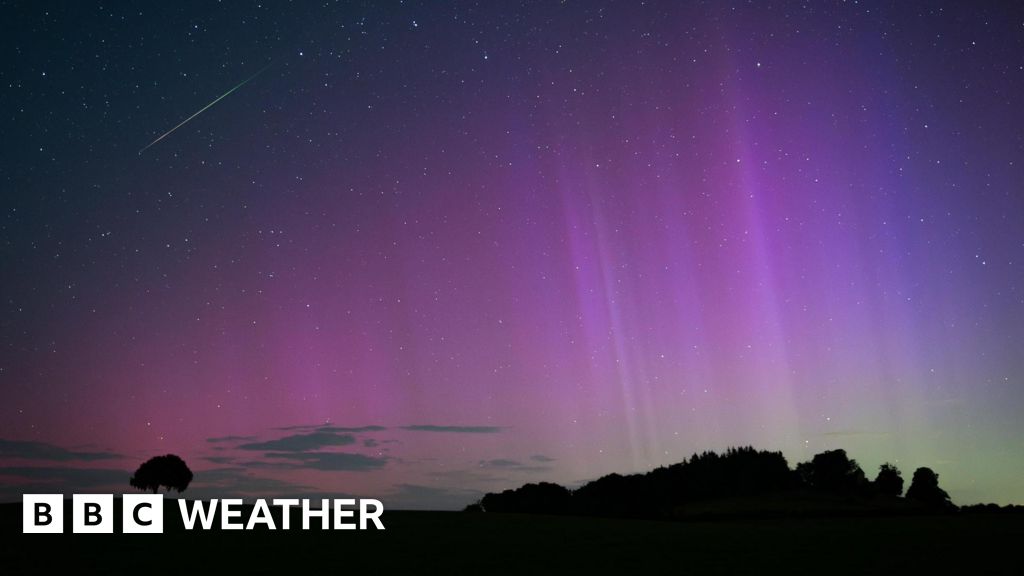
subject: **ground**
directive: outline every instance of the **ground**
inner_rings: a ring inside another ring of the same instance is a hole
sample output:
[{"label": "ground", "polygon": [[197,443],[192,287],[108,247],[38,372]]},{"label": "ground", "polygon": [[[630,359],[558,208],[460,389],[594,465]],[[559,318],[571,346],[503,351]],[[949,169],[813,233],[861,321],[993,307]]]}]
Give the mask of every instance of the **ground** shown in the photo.
[{"label": "ground", "polygon": [[110,573],[115,574],[334,574],[365,568],[373,573],[516,574],[656,573],[693,574],[1021,574],[1016,550],[1024,540],[1024,518],[1018,515],[978,515],[842,518],[681,521],[659,521],[446,512],[384,512],[386,531],[188,532],[172,527],[164,535],[22,535],[19,504],[0,506],[4,538],[0,547],[0,574]]}]

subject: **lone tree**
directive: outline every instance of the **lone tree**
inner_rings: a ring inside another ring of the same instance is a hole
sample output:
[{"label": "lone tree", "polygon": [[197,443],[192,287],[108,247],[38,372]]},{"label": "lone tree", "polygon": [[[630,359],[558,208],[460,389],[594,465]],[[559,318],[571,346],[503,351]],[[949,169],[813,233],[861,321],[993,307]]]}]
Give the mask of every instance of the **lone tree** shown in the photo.
[{"label": "lone tree", "polygon": [[180,493],[186,489],[194,476],[181,457],[171,454],[166,455],[153,457],[141,465],[130,479],[130,485],[138,490],[152,490],[155,494],[162,485],[169,491],[173,489]]},{"label": "lone tree", "polygon": [[906,498],[910,500],[914,500],[931,507],[938,508],[952,508],[954,507],[948,494],[938,486],[938,479],[939,475],[929,468],[922,467],[917,469],[914,473],[911,484],[906,494]]},{"label": "lone tree", "polygon": [[900,471],[896,466],[889,463],[885,463],[880,466],[878,474],[874,481],[875,490],[880,494],[888,496],[898,496],[902,495],[904,482]]}]

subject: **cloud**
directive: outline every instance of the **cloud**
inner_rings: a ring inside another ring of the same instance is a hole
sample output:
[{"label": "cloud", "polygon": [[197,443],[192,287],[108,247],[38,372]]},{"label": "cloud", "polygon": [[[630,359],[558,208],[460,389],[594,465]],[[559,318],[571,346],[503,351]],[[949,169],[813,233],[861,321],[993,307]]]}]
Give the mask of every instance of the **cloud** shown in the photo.
[{"label": "cloud", "polygon": [[550,472],[551,468],[535,458],[531,457],[533,464],[524,463],[517,460],[502,458],[483,460],[478,461],[476,467],[468,469],[453,469],[429,472],[428,476],[454,482],[462,486],[485,483],[491,484],[496,482],[509,483],[520,474],[529,474]]},{"label": "cloud", "polygon": [[[369,449],[389,441],[369,438],[359,438],[356,434],[388,430],[381,426],[344,427],[327,425],[313,426],[300,425],[274,429],[298,431],[282,437],[260,441],[248,441],[230,448],[247,452],[262,452],[262,454],[241,457],[236,453],[232,455],[207,455],[202,459],[217,464],[241,467],[241,469],[347,471],[368,471],[384,467],[392,458],[380,456],[375,457],[361,454],[323,451],[327,449],[358,444]],[[253,436],[228,436],[206,439],[213,443],[227,443],[240,440],[254,440]],[[213,450],[222,450],[226,447],[219,445],[212,446]]]},{"label": "cloud", "polygon": [[255,475],[243,468],[237,467],[226,467],[195,472],[195,479],[182,496],[190,498],[220,498],[228,496],[265,496],[269,494],[278,497],[299,496],[313,492],[313,488],[304,485],[271,478],[262,477]]},{"label": "cloud", "polygon": [[84,461],[94,461],[123,458],[121,454],[103,451],[82,451],[70,450],[51,444],[40,442],[4,440],[0,438],[0,457],[4,458],[34,460],[65,461],[79,460]]},{"label": "cloud", "polygon": [[472,469],[459,469],[436,471],[428,472],[428,476],[441,479],[455,483],[460,486],[464,486],[474,484],[486,483],[490,484],[495,483],[508,483],[509,479],[507,475],[498,476],[481,468],[476,468]]},{"label": "cloud", "polygon": [[283,437],[278,439],[261,442],[246,443],[238,446],[241,450],[264,451],[303,452],[331,446],[343,446],[355,443],[357,439],[351,434],[338,433],[331,431],[316,431],[308,434],[297,434]]},{"label": "cloud", "polygon": [[551,470],[550,466],[543,465],[549,462],[553,461],[553,459],[540,455],[534,455],[529,459],[535,464],[525,464],[519,461],[510,459],[502,458],[486,460],[482,460],[478,462],[478,467],[482,468],[529,473],[544,472]]},{"label": "cloud", "polygon": [[329,424],[320,424],[318,425],[296,425],[274,428],[275,430],[286,431],[309,430],[315,430],[333,432],[360,433],[385,431],[389,428],[377,425],[371,425],[355,427],[346,427],[336,426]]},{"label": "cloud", "polygon": [[317,429],[323,431],[336,432],[361,433],[385,431],[389,428],[374,425],[357,427],[342,427],[327,425]]},{"label": "cloud", "polygon": [[48,483],[72,483],[80,487],[89,487],[105,485],[112,483],[122,483],[126,486],[131,475],[129,471],[114,469],[43,467],[5,467],[0,469],[0,475],[17,477],[23,479]]},{"label": "cloud", "polygon": [[407,426],[402,426],[401,429],[411,431],[439,432],[460,433],[467,433],[486,434],[502,432],[505,428],[496,426],[457,426],[435,425],[409,425]]},{"label": "cloud", "polygon": [[223,443],[246,442],[256,440],[256,436],[249,436],[227,435],[229,436],[207,438],[206,441],[210,443]]},{"label": "cloud", "polygon": [[[280,428],[275,430],[308,431],[284,436],[280,438],[263,441],[250,441],[236,446],[237,449],[252,451],[279,452],[309,452],[323,448],[350,445],[357,442],[356,434],[383,431],[388,429],[381,426],[344,427],[327,425],[317,426],[310,426],[300,425]],[[253,440],[255,437],[246,437],[231,436],[223,438],[209,438],[207,442],[217,442],[235,440]],[[363,444],[368,447],[376,446],[377,441],[372,439],[364,439]]]},{"label": "cloud", "polygon": [[110,491],[128,488],[128,483],[131,473],[125,470],[98,468],[29,467],[28,467],[2,467],[0,471],[0,478],[5,478],[0,484],[0,500],[9,501],[20,501],[22,493],[57,493],[68,494],[92,491]]},{"label": "cloud", "polygon": [[394,491],[381,499],[387,504],[389,509],[459,510],[467,505],[480,499],[484,494],[478,490],[448,487],[440,487],[410,484],[397,484]]},{"label": "cloud", "polygon": [[302,452],[300,453],[271,453],[265,454],[265,458],[283,459],[295,462],[289,465],[284,462],[279,465],[268,462],[271,467],[312,469],[323,471],[363,471],[380,469],[386,465],[389,459],[385,457],[373,457],[360,454],[332,452]]},{"label": "cloud", "polygon": [[519,472],[530,473],[537,473],[548,472],[552,470],[552,468],[548,466],[537,466],[524,465],[512,469]]},{"label": "cloud", "polygon": [[522,463],[514,460],[504,459],[494,459],[490,460],[483,460],[479,462],[480,467],[501,468],[517,468],[522,466]]}]

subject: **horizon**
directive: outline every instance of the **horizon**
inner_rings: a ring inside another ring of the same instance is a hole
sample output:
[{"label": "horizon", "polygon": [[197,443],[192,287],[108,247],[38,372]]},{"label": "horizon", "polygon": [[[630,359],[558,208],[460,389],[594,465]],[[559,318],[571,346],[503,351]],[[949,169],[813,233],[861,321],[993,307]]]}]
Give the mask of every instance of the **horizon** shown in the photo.
[{"label": "horizon", "polygon": [[[157,492],[170,499],[200,500],[205,501],[236,498],[240,499],[247,505],[258,499],[277,498],[322,499],[345,498],[362,498],[366,496],[342,491],[338,492],[304,491],[287,493],[262,493],[250,494],[226,491],[215,483],[205,482],[201,475],[189,484],[189,490],[177,491],[167,488]],[[499,493],[506,490],[519,488],[527,484],[551,482],[565,487],[572,493],[587,484],[610,475],[644,475],[657,469],[685,463],[697,456],[709,453],[725,454],[728,450],[746,448],[782,454],[791,473],[796,473],[798,461],[791,461],[783,451],[751,446],[732,446],[722,450],[701,450],[677,462],[668,462],[647,470],[631,471],[610,471],[598,477],[563,483],[541,478],[535,478],[519,484],[497,487],[489,493]],[[486,493],[480,492],[471,500],[461,503],[457,501],[450,502],[443,508],[424,506],[420,503],[405,501],[405,507],[389,508],[398,511],[460,511],[468,505],[477,503]],[[126,494],[147,494],[148,490],[108,482],[92,486],[88,493],[111,492],[116,500]],[[868,480],[873,478],[872,470],[876,470],[883,464],[894,464],[908,477],[904,479],[908,486],[914,470],[928,465],[908,467],[904,471],[900,463],[886,461],[871,469],[866,469],[856,458],[850,457],[864,473]],[[65,500],[70,500],[70,493],[77,487],[74,482],[61,485],[50,484],[44,491],[66,494]],[[22,492],[0,491],[0,504],[21,504]],[[953,503],[959,506],[967,506],[995,503],[990,501],[966,502],[953,499]],[[31,494],[33,488],[30,484],[19,487]],[[1020,506],[1017,502],[998,503],[1002,506]],[[126,479],[133,475],[126,469],[123,474]]]},{"label": "horizon", "polygon": [[783,452],[791,467],[829,449],[844,448],[870,478],[885,461],[905,472],[930,466],[955,503],[1024,504],[1024,143],[1024,11],[1011,5],[635,3],[604,1],[549,4],[418,3],[320,6],[4,4],[0,164],[0,500],[48,487],[68,492],[128,491],[128,475],[151,456],[177,453],[196,475],[187,492],[262,497],[315,493],[377,498],[389,509],[458,509],[488,493],[543,480],[573,487],[611,473],[638,474],[703,451],[744,445]]}]

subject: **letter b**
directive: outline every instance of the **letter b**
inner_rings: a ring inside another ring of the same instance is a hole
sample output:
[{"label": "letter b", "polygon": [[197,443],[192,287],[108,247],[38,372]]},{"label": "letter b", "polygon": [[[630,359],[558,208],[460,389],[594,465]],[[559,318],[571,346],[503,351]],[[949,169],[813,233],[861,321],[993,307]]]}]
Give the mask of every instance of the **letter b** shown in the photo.
[{"label": "letter b", "polygon": [[101,524],[102,520],[101,510],[99,504],[88,502],[85,506],[84,522],[85,526],[97,526]]},{"label": "letter b", "polygon": [[46,503],[35,503],[35,524],[41,526],[50,524],[52,521],[52,517],[50,513],[51,509],[50,505]]}]

